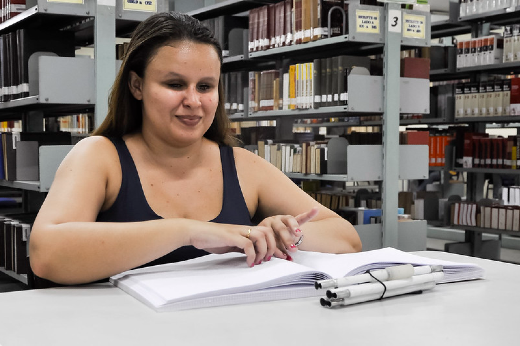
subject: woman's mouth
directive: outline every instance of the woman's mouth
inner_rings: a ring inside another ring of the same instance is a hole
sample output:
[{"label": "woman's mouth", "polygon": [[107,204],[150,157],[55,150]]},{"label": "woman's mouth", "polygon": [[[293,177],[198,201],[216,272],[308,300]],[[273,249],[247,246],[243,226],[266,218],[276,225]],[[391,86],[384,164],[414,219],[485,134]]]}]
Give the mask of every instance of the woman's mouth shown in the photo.
[{"label": "woman's mouth", "polygon": [[177,114],[176,118],[185,125],[188,126],[195,126],[201,121],[202,117],[200,116],[178,116]]}]

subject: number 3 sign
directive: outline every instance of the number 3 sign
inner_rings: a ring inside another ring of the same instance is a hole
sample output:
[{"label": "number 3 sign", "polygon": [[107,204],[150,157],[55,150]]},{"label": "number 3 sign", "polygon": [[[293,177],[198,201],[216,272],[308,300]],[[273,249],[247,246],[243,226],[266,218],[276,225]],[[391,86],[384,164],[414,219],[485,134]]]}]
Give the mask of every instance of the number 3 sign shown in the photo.
[{"label": "number 3 sign", "polygon": [[389,10],[388,15],[388,31],[390,32],[394,32],[401,33],[402,23],[401,11],[399,10]]}]

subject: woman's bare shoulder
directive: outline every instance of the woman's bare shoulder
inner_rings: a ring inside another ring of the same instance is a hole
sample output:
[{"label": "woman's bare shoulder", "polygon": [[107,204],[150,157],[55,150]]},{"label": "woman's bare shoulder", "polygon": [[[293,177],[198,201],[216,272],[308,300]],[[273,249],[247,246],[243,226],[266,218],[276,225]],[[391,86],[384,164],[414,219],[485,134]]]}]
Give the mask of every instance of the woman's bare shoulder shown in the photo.
[{"label": "woman's bare shoulder", "polygon": [[62,163],[61,167],[68,167],[78,169],[82,169],[82,167],[89,167],[89,170],[95,167],[103,169],[110,169],[115,167],[119,164],[119,160],[116,148],[108,138],[100,136],[90,136],[79,141],[73,148],[65,158]]}]

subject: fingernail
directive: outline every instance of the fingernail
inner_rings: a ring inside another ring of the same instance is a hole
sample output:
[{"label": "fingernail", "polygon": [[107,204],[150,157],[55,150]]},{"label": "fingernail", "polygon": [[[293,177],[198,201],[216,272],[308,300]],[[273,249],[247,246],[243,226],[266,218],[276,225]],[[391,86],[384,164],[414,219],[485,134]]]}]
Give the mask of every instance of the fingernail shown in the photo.
[{"label": "fingernail", "polygon": [[253,262],[250,266],[251,268],[254,267],[254,263]]},{"label": "fingernail", "polygon": [[270,256],[266,258],[266,261],[270,261],[270,260],[272,256]]},{"label": "fingernail", "polygon": [[260,265],[262,262],[262,260],[259,260],[256,264],[256,265]]},{"label": "fingernail", "polygon": [[295,232],[298,233],[303,232],[299,229],[296,229]]},{"label": "fingernail", "polygon": [[288,255],[287,256],[286,260],[291,261],[292,261],[292,257]]},{"label": "fingernail", "polygon": [[293,244],[291,244],[290,247],[291,248],[293,249],[297,247]]}]

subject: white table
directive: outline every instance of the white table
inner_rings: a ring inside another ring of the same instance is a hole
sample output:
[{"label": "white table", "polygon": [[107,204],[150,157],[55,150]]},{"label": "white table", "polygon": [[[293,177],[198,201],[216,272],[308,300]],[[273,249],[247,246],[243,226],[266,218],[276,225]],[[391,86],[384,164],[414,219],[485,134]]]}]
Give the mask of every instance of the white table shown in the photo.
[{"label": "white table", "polygon": [[318,298],[299,299],[163,313],[157,313],[127,294],[109,284],[4,293],[0,295],[0,346],[119,345],[187,345],[262,345],[400,345],[436,345],[520,345],[518,330],[520,311],[520,266],[504,263],[439,252],[417,252],[418,255],[453,261],[478,263],[487,271],[483,280],[439,285],[432,290],[419,295],[409,295],[360,304],[339,309],[327,309],[320,306]]}]

